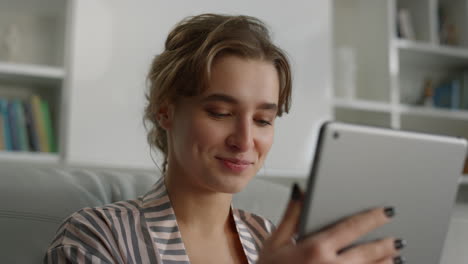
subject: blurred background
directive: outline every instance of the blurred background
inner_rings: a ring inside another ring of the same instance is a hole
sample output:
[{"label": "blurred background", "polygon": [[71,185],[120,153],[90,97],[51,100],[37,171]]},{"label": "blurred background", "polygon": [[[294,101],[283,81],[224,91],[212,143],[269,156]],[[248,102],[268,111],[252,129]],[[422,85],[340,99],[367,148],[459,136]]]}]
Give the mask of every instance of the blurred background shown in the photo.
[{"label": "blurred background", "polygon": [[283,182],[305,178],[311,164],[319,125],[324,120],[334,119],[347,122],[468,138],[468,12],[466,0],[359,0],[273,1],[261,0],[217,1],[213,0],[189,1],[141,0],[137,2],[125,0],[0,0],[0,161],[11,161],[120,168],[155,169],[161,155],[150,153],[142,120],[146,87],[146,76],[151,60],[162,51],[166,36],[176,23],[185,17],[207,12],[250,15],[262,19],[270,27],[274,41],[288,53],[291,59],[294,76],[293,105],[291,113],[278,121],[274,146],[264,167],[259,174]]},{"label": "blurred background", "polygon": [[[291,1],[269,0],[246,0],[228,1],[210,0],[188,1],[150,0],[0,0],[0,162],[16,162],[26,165],[36,163],[57,165],[152,170],[157,169],[152,157],[158,162],[161,155],[153,152],[151,157],[142,120],[146,87],[146,76],[151,60],[161,51],[168,32],[184,17],[207,12],[250,15],[260,18],[270,27],[274,41],[288,53],[292,62],[294,82],[292,111],[277,123],[275,142],[260,176],[284,184],[294,181],[304,182],[311,164],[319,125],[324,120],[334,119],[354,123],[468,138],[468,0],[295,0]],[[460,183],[458,206],[468,205],[468,183],[466,176]],[[468,213],[462,208],[458,216],[468,227]]]},{"label": "blurred background", "polygon": [[[18,125],[10,127],[11,134],[3,144],[0,159],[101,166],[123,168],[156,168],[151,158],[142,121],[146,75],[151,61],[162,49],[167,35],[177,22],[188,16],[207,12],[250,15],[262,19],[271,29],[274,41],[290,55],[294,73],[294,104],[291,114],[280,120],[273,149],[262,174],[292,174],[305,176],[310,164],[315,138],[315,122],[320,119],[332,117],[332,113],[329,94],[331,90],[331,39],[330,2],[325,0],[315,1],[251,1],[247,0],[233,1],[178,1],[78,0],[0,0],[0,98],[9,100],[2,109],[5,119],[20,110],[25,112]],[[34,120],[36,114],[46,122],[28,122],[28,115]],[[158,161],[159,153],[153,153],[153,157]]]}]

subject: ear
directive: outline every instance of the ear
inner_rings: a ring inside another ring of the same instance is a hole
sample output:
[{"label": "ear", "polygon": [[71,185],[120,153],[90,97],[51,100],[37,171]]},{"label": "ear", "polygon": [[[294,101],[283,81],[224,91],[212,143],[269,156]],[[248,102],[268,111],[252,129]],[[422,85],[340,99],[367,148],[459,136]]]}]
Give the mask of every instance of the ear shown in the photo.
[{"label": "ear", "polygon": [[173,104],[167,103],[163,103],[159,108],[157,114],[157,119],[159,124],[163,129],[167,130],[171,128],[173,121],[174,109]]}]

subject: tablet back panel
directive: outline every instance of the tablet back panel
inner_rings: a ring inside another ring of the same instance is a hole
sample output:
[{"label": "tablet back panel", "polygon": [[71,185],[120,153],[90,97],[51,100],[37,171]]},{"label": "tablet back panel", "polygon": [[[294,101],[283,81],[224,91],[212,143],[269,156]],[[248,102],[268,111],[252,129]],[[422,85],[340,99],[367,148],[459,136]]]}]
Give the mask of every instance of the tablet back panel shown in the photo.
[{"label": "tablet back panel", "polygon": [[455,138],[338,123],[326,123],[322,128],[314,163],[309,180],[303,212],[300,225],[300,234],[311,234],[345,217],[364,210],[376,207],[394,206],[397,214],[390,223],[374,231],[358,242],[367,241],[390,236],[404,239],[409,243],[402,253],[409,263],[435,264],[439,262],[449,224],[451,212],[455,200],[458,184],[467,150],[466,140]]}]

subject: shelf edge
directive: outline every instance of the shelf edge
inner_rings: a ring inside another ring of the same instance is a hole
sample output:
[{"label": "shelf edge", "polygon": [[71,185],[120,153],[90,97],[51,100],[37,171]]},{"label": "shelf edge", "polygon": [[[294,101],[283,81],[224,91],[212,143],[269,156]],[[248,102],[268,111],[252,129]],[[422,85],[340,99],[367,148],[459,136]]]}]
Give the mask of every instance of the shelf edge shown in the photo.
[{"label": "shelf edge", "polygon": [[333,102],[334,107],[349,108],[360,110],[374,111],[379,112],[391,113],[392,109],[392,108],[391,104],[387,103],[383,103],[370,101],[363,100],[345,99],[334,99]]},{"label": "shelf edge", "polygon": [[36,153],[30,152],[10,151],[0,151],[0,162],[10,161],[19,162],[28,162],[41,163],[58,164],[60,161],[60,155],[55,153]]},{"label": "shelf edge", "polygon": [[21,76],[41,78],[52,79],[61,79],[65,78],[65,69],[58,67],[44,66],[40,65],[26,64],[10,63],[0,62],[0,74],[14,75]]},{"label": "shelf edge", "polygon": [[439,108],[425,107],[419,106],[415,106],[400,104],[398,107],[398,111],[402,114],[411,114],[439,118],[446,118],[464,120],[468,121],[468,110],[455,110]]}]

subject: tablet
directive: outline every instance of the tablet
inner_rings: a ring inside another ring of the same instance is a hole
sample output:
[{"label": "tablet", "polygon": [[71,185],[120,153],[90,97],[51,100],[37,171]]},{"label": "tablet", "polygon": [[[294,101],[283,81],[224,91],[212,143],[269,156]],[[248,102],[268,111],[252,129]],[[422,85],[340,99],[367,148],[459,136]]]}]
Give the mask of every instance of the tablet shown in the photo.
[{"label": "tablet", "polygon": [[417,263],[434,264],[439,263],[454,204],[463,166],[467,153],[467,143],[465,139],[371,127],[334,122],[323,123],[321,128],[314,160],[305,194],[304,204],[299,226],[299,237],[301,238],[314,233],[348,216],[376,207],[395,206],[396,215],[388,224],[370,233],[356,243],[374,240],[390,236],[405,239],[408,243],[402,253],[409,263]]}]

